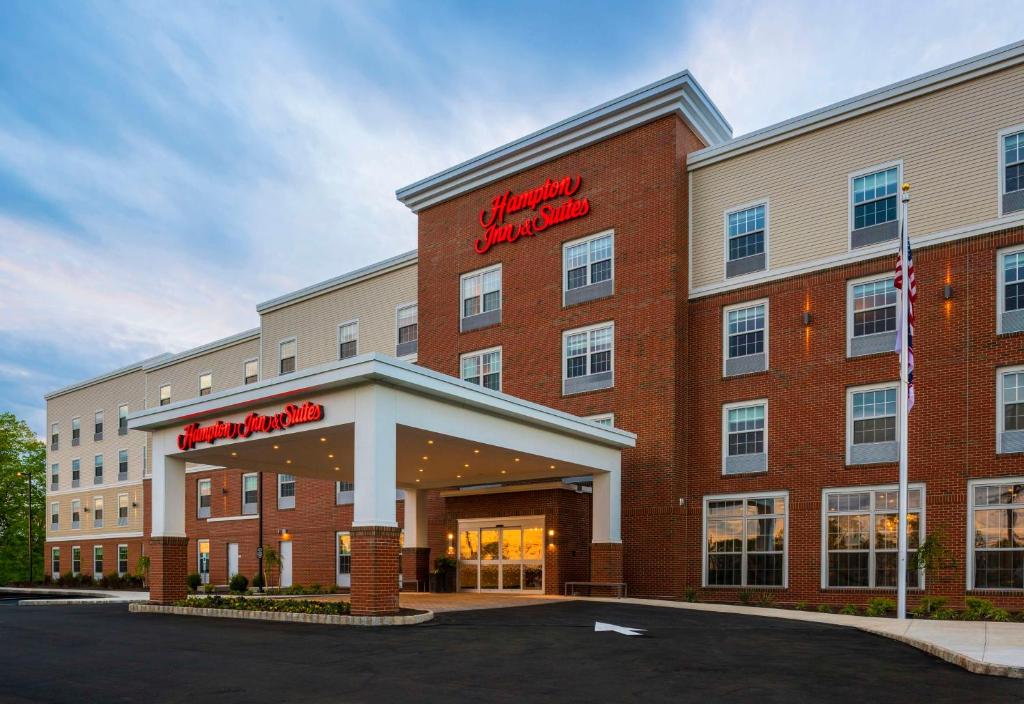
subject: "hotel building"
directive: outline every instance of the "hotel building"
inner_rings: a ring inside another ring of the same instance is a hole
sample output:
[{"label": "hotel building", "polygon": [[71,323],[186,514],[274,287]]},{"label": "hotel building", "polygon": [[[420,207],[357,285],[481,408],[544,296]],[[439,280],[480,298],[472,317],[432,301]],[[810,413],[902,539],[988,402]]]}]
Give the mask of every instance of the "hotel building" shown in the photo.
[{"label": "hotel building", "polygon": [[154,601],[180,599],[190,571],[215,584],[257,572],[257,546],[270,545],[283,557],[280,582],[350,587],[355,613],[383,613],[396,609],[398,588],[421,588],[436,557],[455,557],[459,590],[561,593],[567,582],[626,583],[631,595],[680,598],[693,589],[705,600],[736,600],[742,590],[770,593],[775,602],[857,603],[895,591],[898,360],[893,350],[898,302],[892,283],[900,222],[899,185],[912,183],[908,223],[918,281],[915,342],[917,403],[909,419],[910,548],[937,541],[949,555],[940,565],[909,574],[911,606],[924,594],[948,597],[953,605],[974,594],[1020,609],[1024,600],[1024,41],[738,136],[693,77],[685,70],[398,190],[398,199],[418,215],[418,249],[260,304],[255,329],[178,354],[159,357],[50,393],[49,572],[122,573],[149,554]]}]

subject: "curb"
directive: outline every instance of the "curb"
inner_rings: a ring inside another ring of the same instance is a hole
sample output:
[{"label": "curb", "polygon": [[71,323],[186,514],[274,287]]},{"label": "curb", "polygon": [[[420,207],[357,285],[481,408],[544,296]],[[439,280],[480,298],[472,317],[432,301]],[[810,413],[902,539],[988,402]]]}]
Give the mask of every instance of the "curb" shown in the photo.
[{"label": "curb", "polygon": [[853,626],[859,630],[898,641],[927,653],[975,674],[994,676],[1018,679],[1024,679],[1024,667],[986,663],[929,642],[903,635],[886,632],[858,626]]},{"label": "curb", "polygon": [[18,606],[52,606],[93,605],[128,604],[139,603],[143,600],[136,601],[100,596],[94,597],[86,597],[75,599],[63,599],[59,598],[49,599],[27,599],[18,601]]},{"label": "curb", "polygon": [[261,611],[156,605],[142,602],[129,603],[129,611],[133,613],[153,613],[192,616],[299,623],[309,623],[327,625],[362,626],[392,626],[415,625],[431,620],[435,616],[432,611],[411,615],[371,616],[358,616]]}]

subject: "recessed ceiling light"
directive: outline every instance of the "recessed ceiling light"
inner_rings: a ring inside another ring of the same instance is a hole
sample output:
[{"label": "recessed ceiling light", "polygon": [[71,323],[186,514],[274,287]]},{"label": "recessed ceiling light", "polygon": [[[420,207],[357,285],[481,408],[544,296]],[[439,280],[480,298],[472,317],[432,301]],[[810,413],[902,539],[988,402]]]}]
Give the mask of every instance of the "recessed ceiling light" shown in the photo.
[{"label": "recessed ceiling light", "polygon": [[502,471],[501,469],[501,474],[506,474],[507,472],[507,471],[503,469]]},{"label": "recessed ceiling light", "polygon": [[340,470],[340,467],[336,467],[338,466],[334,467],[335,472]]},{"label": "recessed ceiling light", "polygon": [[551,465],[550,464],[549,469],[555,469],[555,465]]},{"label": "recessed ceiling light", "polygon": [[291,464],[293,460],[289,459],[287,460],[286,461],[287,464]]},{"label": "recessed ceiling light", "polygon": [[456,477],[458,478],[462,478],[462,475],[461,474],[457,474]]},{"label": "recessed ceiling light", "polygon": [[320,440],[322,442],[326,442],[327,439],[325,437],[321,437]]},{"label": "recessed ceiling light", "polygon": [[279,450],[279,446],[275,444],[274,446],[273,444],[273,449],[277,450],[278,448]]},{"label": "recessed ceiling light", "polygon": [[418,478],[416,478],[415,481],[417,483],[419,483],[421,480]]},{"label": "recessed ceiling light", "polygon": [[327,457],[333,459],[334,458],[334,454],[329,453]]},{"label": "recessed ceiling light", "polygon": [[434,444],[434,440],[429,440],[426,442],[430,445]]},{"label": "recessed ceiling light", "polygon": [[517,457],[515,458],[514,459],[515,462],[520,462],[520,458]]},{"label": "recessed ceiling light", "polygon": [[423,468],[418,468],[418,471],[422,473],[424,471]]},{"label": "recessed ceiling light", "polygon": [[422,460],[424,460],[424,461],[428,460],[428,456],[422,456]]},{"label": "recessed ceiling light", "polygon": [[478,449],[474,449],[474,452],[475,454],[479,454],[480,450]]},{"label": "recessed ceiling light", "polygon": [[470,465],[467,463],[465,463],[464,466],[464,468],[469,468]]},{"label": "recessed ceiling light", "polygon": [[233,457],[237,456],[237,452],[231,452],[231,456],[233,456]]}]

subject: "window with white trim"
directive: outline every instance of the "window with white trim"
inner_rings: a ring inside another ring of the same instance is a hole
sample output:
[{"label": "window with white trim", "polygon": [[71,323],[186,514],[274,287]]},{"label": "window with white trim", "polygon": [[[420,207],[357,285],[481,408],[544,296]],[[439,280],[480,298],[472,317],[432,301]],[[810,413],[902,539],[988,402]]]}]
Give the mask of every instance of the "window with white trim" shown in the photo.
[{"label": "window with white trim", "polygon": [[1017,211],[1024,210],[1024,128],[1012,128],[1001,133],[1000,148],[1000,179],[1002,188],[1001,197],[1001,215],[1006,215]]},{"label": "window with white trim", "polygon": [[704,586],[785,586],[787,582],[787,548],[786,513],[788,494],[782,493],[761,494],[704,498],[704,541],[705,545]]},{"label": "window with white trim", "polygon": [[1001,478],[969,481],[969,525],[973,535],[968,542],[969,552],[969,589],[1024,589],[1024,478]]},{"label": "window with white trim", "polygon": [[58,423],[51,423],[51,450],[59,450],[59,440]]},{"label": "window with white trim", "polygon": [[94,412],[94,441],[99,441],[103,439],[103,435],[104,415],[102,410]]},{"label": "window with white trim", "polygon": [[73,418],[71,422],[72,434],[72,446],[78,446],[80,443],[80,426],[81,422],[80,418]]},{"label": "window with white trim", "polygon": [[59,577],[61,568],[60,565],[60,547],[51,547],[51,576],[54,580]]},{"label": "window with white trim", "polygon": [[767,203],[759,203],[754,205],[727,212],[726,217],[726,278],[766,270]]},{"label": "window with white trim", "polygon": [[96,496],[93,500],[93,526],[96,528],[101,528],[104,524],[104,500],[102,496]]},{"label": "window with white trim", "polygon": [[898,461],[898,429],[897,406],[898,385],[894,383],[848,389],[847,408],[847,464],[867,464]]},{"label": "window with white trim", "polygon": [[242,475],[242,513],[246,515],[254,515],[258,513],[259,490],[258,483],[258,475],[254,473]]},{"label": "window with white trim", "polygon": [[761,400],[724,404],[723,409],[723,474],[736,474],[767,471],[767,400]]},{"label": "window with white trim", "polygon": [[197,518],[209,518],[211,514],[212,488],[212,479],[207,478],[197,480]]},{"label": "window with white trim", "polygon": [[470,353],[461,355],[460,360],[461,377],[464,381],[497,391],[501,391],[502,361],[502,349],[499,347]]},{"label": "window with white trim", "polygon": [[288,474],[278,474],[278,487],[277,496],[279,509],[291,509],[295,508],[296,487],[296,480],[294,475]]},{"label": "window with white trim", "polygon": [[259,376],[259,363],[258,359],[251,359],[244,362],[243,371],[243,384],[246,385],[258,382]]},{"label": "window with white trim", "polygon": [[126,576],[128,572],[128,546],[125,544],[120,544],[117,546],[118,552],[118,568],[117,566],[118,575],[122,577]]},{"label": "window with white trim", "polygon": [[580,329],[565,331],[563,335],[563,394],[576,393],[613,387],[614,359],[614,323],[608,322]]},{"label": "window with white trim", "polygon": [[94,563],[93,568],[93,578],[98,581],[102,578],[104,566],[103,560],[104,556],[103,545],[94,545],[93,556]]},{"label": "window with white trim", "polygon": [[[825,553],[823,567],[823,587],[895,588],[897,583],[899,509],[898,504],[898,487],[893,485],[881,487],[864,487],[825,490],[823,498],[823,548]],[[908,492],[908,528],[907,539],[908,559],[907,586],[917,589],[923,576],[911,568],[912,560],[923,534],[924,512],[923,485],[912,485]]]},{"label": "window with white trim", "polygon": [[50,524],[50,530],[55,531],[59,529],[59,502],[54,502],[50,504],[50,515],[51,519]]},{"label": "window with white trim", "polygon": [[103,454],[98,454],[94,456],[94,484],[103,484]]},{"label": "window with white trim", "polygon": [[852,357],[894,351],[898,298],[892,274],[890,274],[869,279],[860,279],[847,282],[847,340],[848,356]]},{"label": "window with white trim", "polygon": [[564,303],[568,305],[604,297],[613,293],[614,257],[614,232],[603,232],[580,239],[564,243],[563,248],[563,283]]},{"label": "window with white trim", "polygon": [[853,229],[860,229],[896,220],[898,211],[899,169],[895,166],[886,169],[854,177],[852,181]]},{"label": "window with white trim", "polygon": [[59,489],[59,463],[52,463],[51,466],[51,479],[50,490],[53,491]]},{"label": "window with white trim", "polygon": [[128,414],[129,408],[127,404],[122,404],[118,406],[118,434],[123,436],[127,434],[128,430]]},{"label": "window with white trim", "polygon": [[997,330],[1000,334],[1024,331],[1024,246],[999,251],[997,255],[998,278],[997,303],[998,312]]},{"label": "window with white trim", "polygon": [[414,303],[398,307],[396,311],[396,324],[397,330],[396,357],[404,357],[415,354],[418,348],[418,303]]},{"label": "window with white trim", "polygon": [[199,375],[199,396],[205,396],[212,393],[212,372],[206,372]]},{"label": "window with white trim", "polygon": [[279,374],[285,374],[294,372],[296,368],[297,340],[294,338],[282,341],[279,345]]},{"label": "window with white trim", "polygon": [[72,522],[71,527],[73,529],[79,529],[81,525],[81,502],[77,499],[73,499],[71,502],[71,518]]},{"label": "window with white trim", "polygon": [[128,478],[128,449],[123,449],[118,451],[118,481],[126,481]]},{"label": "window with white trim", "polygon": [[339,360],[342,360],[356,356],[358,352],[358,321],[350,321],[339,326],[338,330]]},{"label": "window with white trim", "polygon": [[354,501],[354,483],[346,481],[336,481],[336,505],[352,504]]},{"label": "window with white trim", "polygon": [[80,546],[73,546],[72,551],[71,570],[73,575],[76,576],[81,573],[81,550]]},{"label": "window with white trim", "polygon": [[171,386],[164,384],[159,389],[159,405],[162,406],[169,405],[171,402]]},{"label": "window with white trim", "polygon": [[465,332],[501,322],[501,304],[502,272],[501,265],[465,274],[460,279],[461,300],[460,307],[460,330]]},{"label": "window with white trim", "polygon": [[117,495],[118,525],[120,527],[124,527],[128,525],[129,519],[129,496],[125,493]]},{"label": "window with white trim", "polygon": [[998,392],[999,396],[997,426],[998,431],[997,446],[999,453],[1011,453],[1024,452],[1024,366],[998,370]]},{"label": "window with white trim", "polygon": [[600,414],[585,417],[585,419],[603,426],[610,427],[614,427],[614,414],[610,413]]},{"label": "window with white trim", "polygon": [[72,460],[72,488],[77,488],[80,484],[80,459],[76,458]]},{"label": "window with white trim", "polygon": [[724,361],[723,376],[734,376],[767,370],[768,306],[767,300],[726,307],[724,311]]}]

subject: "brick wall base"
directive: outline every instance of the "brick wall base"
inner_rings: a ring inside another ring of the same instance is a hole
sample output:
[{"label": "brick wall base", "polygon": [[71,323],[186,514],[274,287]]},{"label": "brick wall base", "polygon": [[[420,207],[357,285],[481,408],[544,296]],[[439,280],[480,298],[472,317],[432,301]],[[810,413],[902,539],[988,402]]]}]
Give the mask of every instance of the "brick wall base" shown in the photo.
[{"label": "brick wall base", "polygon": [[150,601],[159,604],[171,604],[185,597],[187,592],[186,578],[187,574],[187,555],[188,539],[183,537],[156,537],[150,539],[148,552],[151,560],[150,573]]},{"label": "brick wall base", "polygon": [[353,616],[371,616],[397,613],[399,608],[398,570],[400,529],[396,527],[366,526],[351,528],[352,555],[351,576],[351,612]]},{"label": "brick wall base", "polygon": [[[623,548],[622,543],[591,543],[591,581],[615,583],[623,581]],[[595,596],[618,595],[614,589],[604,590],[600,588],[593,588],[592,592]]]},{"label": "brick wall base", "polygon": [[[412,580],[419,580],[419,590],[425,591],[429,590],[430,554],[430,548],[426,547],[402,548],[402,564],[403,584],[407,585]],[[414,587],[403,587],[409,589]]]}]

